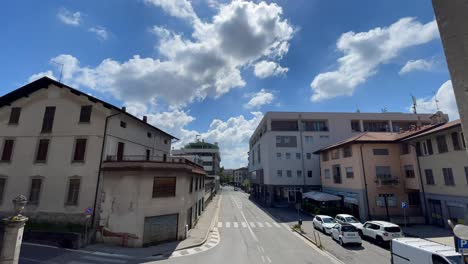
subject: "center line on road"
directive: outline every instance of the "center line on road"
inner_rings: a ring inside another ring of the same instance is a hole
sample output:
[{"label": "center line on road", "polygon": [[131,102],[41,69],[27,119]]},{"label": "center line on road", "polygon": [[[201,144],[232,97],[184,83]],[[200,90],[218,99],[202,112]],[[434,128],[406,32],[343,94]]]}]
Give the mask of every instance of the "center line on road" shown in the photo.
[{"label": "center line on road", "polygon": [[[257,243],[258,241],[258,239],[254,233],[250,226],[248,226],[248,228],[252,236]],[[241,213],[241,214],[243,218],[245,221],[246,223],[247,221],[247,220],[242,210]]]},{"label": "center line on road", "polygon": [[234,228],[238,228],[238,223],[236,222],[233,223]]}]

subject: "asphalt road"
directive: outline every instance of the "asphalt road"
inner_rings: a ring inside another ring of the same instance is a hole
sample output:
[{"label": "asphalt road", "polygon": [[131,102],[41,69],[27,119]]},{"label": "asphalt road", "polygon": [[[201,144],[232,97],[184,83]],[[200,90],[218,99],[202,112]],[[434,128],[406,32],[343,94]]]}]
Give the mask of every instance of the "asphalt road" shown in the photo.
[{"label": "asphalt road", "polygon": [[260,208],[249,200],[246,193],[234,191],[228,187],[223,190],[222,199],[216,231],[212,233],[211,241],[215,241],[201,249],[196,249],[166,259],[136,259],[124,256],[113,256],[94,254],[81,251],[74,251],[62,249],[24,244],[22,248],[20,263],[26,264],[41,263],[61,263],[74,264],[97,263],[119,264],[130,263],[155,263],[159,264],[172,263],[221,263],[225,264],[252,263],[268,264],[273,263],[312,263],[316,264],[329,263],[337,263],[337,261],[290,230],[287,224],[278,223]]}]

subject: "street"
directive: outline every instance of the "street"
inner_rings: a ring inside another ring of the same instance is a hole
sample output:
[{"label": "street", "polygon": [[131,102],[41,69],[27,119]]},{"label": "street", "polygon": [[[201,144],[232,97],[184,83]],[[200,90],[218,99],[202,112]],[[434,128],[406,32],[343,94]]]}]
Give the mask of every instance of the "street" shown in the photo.
[{"label": "street", "polygon": [[156,263],[217,263],[222,262],[226,264],[233,263],[314,263],[318,264],[325,263],[339,263],[331,256],[312,245],[298,234],[291,232],[288,223],[278,223],[258,206],[248,199],[248,194],[239,191],[235,191],[230,187],[225,187],[222,192],[222,198],[218,221],[215,225],[215,229],[206,244],[199,248],[190,249],[179,252],[174,252],[171,257],[158,257],[143,259],[133,258],[121,255],[114,255],[93,253],[80,250],[76,251],[46,247],[42,247],[26,244],[22,247],[20,263],[30,264],[35,263]]}]

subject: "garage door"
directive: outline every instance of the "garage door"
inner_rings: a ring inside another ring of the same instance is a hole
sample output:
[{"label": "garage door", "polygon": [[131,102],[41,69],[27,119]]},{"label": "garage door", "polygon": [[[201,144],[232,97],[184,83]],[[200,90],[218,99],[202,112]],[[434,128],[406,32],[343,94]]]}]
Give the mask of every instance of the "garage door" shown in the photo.
[{"label": "garage door", "polygon": [[150,244],[154,244],[165,241],[176,240],[177,238],[178,214],[173,214],[169,215],[158,216],[148,217],[145,218],[143,243],[146,245]]}]

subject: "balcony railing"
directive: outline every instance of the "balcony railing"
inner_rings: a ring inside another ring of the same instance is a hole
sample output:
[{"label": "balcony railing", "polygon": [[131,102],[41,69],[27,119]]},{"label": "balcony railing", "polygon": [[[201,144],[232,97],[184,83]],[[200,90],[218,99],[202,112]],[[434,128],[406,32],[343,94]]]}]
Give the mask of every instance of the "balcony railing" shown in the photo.
[{"label": "balcony railing", "polygon": [[379,186],[394,186],[399,184],[399,180],[398,177],[388,177],[382,178],[378,177],[375,179],[375,183]]},{"label": "balcony railing", "polygon": [[166,156],[158,156],[136,155],[125,155],[121,156],[115,155],[108,155],[105,160],[105,162],[148,162],[169,163],[190,164],[195,166],[202,167],[201,165],[182,157]]}]

